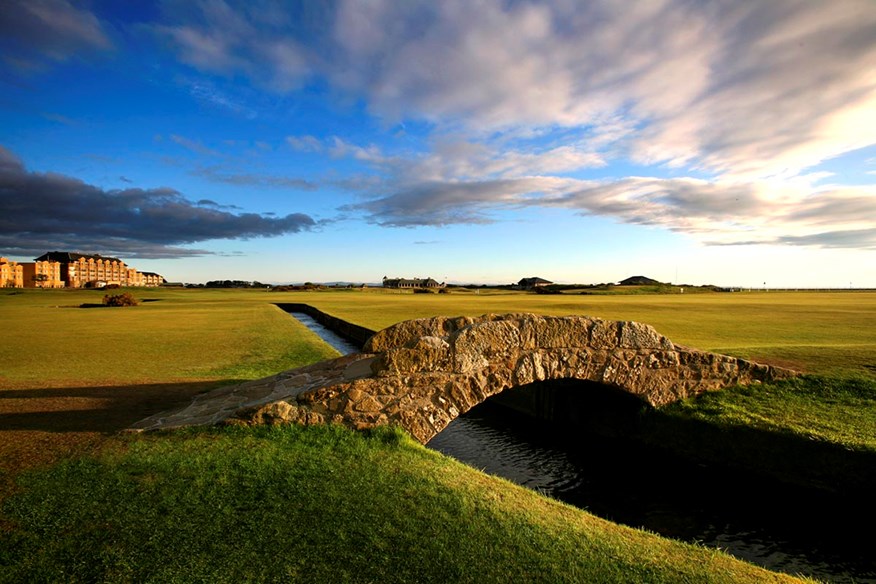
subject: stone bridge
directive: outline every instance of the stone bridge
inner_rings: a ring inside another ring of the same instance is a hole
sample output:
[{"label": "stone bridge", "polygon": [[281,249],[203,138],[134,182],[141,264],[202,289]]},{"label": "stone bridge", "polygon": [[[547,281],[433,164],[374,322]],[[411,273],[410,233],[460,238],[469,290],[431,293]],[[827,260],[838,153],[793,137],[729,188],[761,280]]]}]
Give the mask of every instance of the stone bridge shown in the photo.
[{"label": "stone bridge", "polygon": [[575,379],[593,381],[634,394],[655,408],[703,392],[738,384],[750,384],[796,376],[794,371],[678,346],[648,325],[575,316],[557,317],[528,314],[511,314],[452,318],[438,317],[401,322],[373,335],[361,352],[203,394],[183,409],[159,414],[138,423],[133,430],[148,430],[223,423],[254,424],[296,423],[305,424],[339,423],[359,430],[387,424],[399,424],[424,444],[464,412],[500,392],[539,381],[555,379]]}]

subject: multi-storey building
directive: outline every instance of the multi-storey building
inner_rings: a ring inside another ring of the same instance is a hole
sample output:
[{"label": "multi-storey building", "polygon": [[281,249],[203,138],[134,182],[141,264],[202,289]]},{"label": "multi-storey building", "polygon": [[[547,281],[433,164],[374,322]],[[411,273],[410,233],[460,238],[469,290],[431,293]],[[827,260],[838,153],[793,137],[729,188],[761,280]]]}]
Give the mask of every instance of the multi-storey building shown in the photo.
[{"label": "multi-storey building", "polygon": [[164,278],[157,274],[150,272],[139,272],[135,269],[128,266],[120,259],[93,254],[93,255],[55,251],[44,254],[35,260],[37,264],[41,262],[56,263],[58,267],[58,279],[68,287],[74,288],[87,287],[101,287],[107,285],[132,286],[161,286],[164,282]]},{"label": "multi-storey building", "polygon": [[57,261],[37,261],[22,263],[24,280],[23,287],[48,288],[61,288],[65,287],[65,283],[61,277],[61,263]]},{"label": "multi-storey building", "polygon": [[0,257],[0,287],[23,287],[23,267],[17,262],[12,261],[5,257]]},{"label": "multi-storey building", "polygon": [[55,251],[44,254],[34,261],[39,262],[50,261],[60,263],[60,277],[65,282],[67,287],[75,288],[86,287],[99,287],[111,284],[123,286],[128,285],[128,269],[124,262],[116,258],[82,254],[70,252],[61,252]]},{"label": "multi-storey building", "polygon": [[140,272],[116,258],[70,252],[53,251],[42,255],[32,262],[20,263],[12,261],[4,257],[0,257],[0,287],[74,288],[91,287],[102,287],[107,285],[156,287],[164,284],[165,280],[161,275],[151,272]]},{"label": "multi-storey building", "polygon": [[165,283],[165,279],[160,275],[156,273],[150,272],[141,272],[142,281],[141,286],[152,287],[156,287],[160,286]]}]

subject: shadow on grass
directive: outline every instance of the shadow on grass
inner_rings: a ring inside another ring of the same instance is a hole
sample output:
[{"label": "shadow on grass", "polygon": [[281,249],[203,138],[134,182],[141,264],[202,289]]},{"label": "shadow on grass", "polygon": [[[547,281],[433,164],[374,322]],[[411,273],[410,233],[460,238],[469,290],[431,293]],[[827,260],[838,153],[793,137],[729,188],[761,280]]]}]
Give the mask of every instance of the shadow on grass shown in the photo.
[{"label": "shadow on grass", "polygon": [[140,420],[163,411],[187,405],[194,396],[221,386],[237,383],[238,379],[207,382],[127,385],[117,386],[0,390],[0,500],[15,490],[15,476],[23,471],[56,462],[64,458],[98,450],[113,442],[115,435]]},{"label": "shadow on grass", "polygon": [[876,452],[846,447],[840,444],[817,440],[787,432],[771,431],[748,426],[724,426],[653,411],[646,416],[639,429],[637,438],[652,447],[702,463],[750,473],[799,487],[814,489],[829,496],[846,497],[858,501],[869,501],[876,490]]},{"label": "shadow on grass", "polygon": [[34,430],[46,432],[88,432],[111,433],[125,429],[140,420],[163,411],[188,404],[194,396],[221,386],[237,383],[241,380],[223,380],[207,382],[160,384],[146,384],[122,386],[86,387],[8,390],[0,390],[0,441],[5,432],[17,430]]}]

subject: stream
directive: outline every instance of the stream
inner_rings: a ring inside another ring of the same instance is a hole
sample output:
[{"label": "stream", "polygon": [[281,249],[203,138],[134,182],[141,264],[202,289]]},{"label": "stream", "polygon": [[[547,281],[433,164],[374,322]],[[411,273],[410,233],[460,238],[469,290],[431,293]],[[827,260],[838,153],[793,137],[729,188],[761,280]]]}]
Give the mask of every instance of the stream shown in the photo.
[{"label": "stream", "polygon": [[[426,446],[492,475],[497,475],[620,524],[643,528],[667,537],[717,547],[737,557],[772,570],[839,583],[876,583],[876,559],[871,538],[852,533],[852,522],[873,514],[873,509],[864,509],[833,497],[774,483],[730,470],[699,465],[650,450],[638,444],[588,433],[582,428],[557,428],[558,424],[537,420],[487,400],[452,422]],[[290,313],[342,354],[360,349],[303,313]],[[869,526],[865,521],[861,531],[867,534]]]}]

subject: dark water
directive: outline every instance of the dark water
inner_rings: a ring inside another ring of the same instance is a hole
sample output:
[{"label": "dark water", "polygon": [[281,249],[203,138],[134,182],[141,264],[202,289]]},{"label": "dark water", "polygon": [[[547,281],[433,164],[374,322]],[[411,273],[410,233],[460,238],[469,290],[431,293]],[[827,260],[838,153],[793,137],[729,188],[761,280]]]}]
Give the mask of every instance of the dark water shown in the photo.
[{"label": "dark water", "polygon": [[815,577],[830,582],[876,582],[876,553],[867,522],[860,527],[865,536],[852,535],[855,524],[873,512],[863,513],[860,504],[851,505],[811,491],[796,490],[755,478],[678,460],[623,441],[579,432],[557,431],[552,425],[487,402],[464,414],[426,445],[490,474],[497,475],[610,520],[674,538],[720,548],[733,555],[772,570]]},{"label": "dark water", "polygon": [[[611,439],[533,419],[488,401],[457,419],[426,445],[489,474],[497,475],[610,520],[682,540],[721,548],[733,555],[773,570],[814,577],[829,582],[876,582],[876,550],[869,530],[874,517],[874,502],[864,509],[861,502],[849,503],[823,495],[771,483],[749,476],[681,461],[619,439]],[[357,347],[302,313],[291,313],[343,354],[358,351]],[[854,536],[851,531],[860,531],[864,536]]]}]

